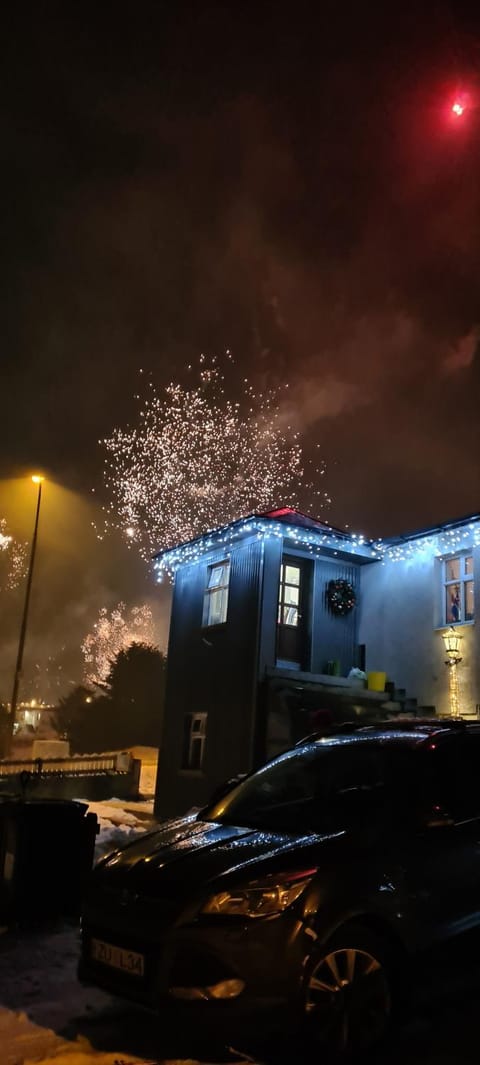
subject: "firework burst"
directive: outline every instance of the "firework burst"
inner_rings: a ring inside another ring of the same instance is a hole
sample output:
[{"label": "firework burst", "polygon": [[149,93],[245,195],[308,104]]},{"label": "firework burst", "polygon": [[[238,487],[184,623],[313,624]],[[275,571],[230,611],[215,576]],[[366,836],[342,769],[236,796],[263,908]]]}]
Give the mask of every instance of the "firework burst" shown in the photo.
[{"label": "firework burst", "polygon": [[215,360],[208,362],[201,357],[197,383],[188,388],[173,382],[158,394],[151,382],[148,398],[136,396],[140,404],[137,424],[124,430],[117,427],[110,438],[101,441],[106,450],[105,476],[110,502],[105,508],[105,526],[120,528],[129,542],[136,545],[146,560],[156,551],[188,539],[253,511],[260,512],[282,504],[297,505],[298,488],[308,489],[317,509],[330,500],[318,487],[324,468],[322,463],[313,471],[317,482],[307,485],[298,433],[285,424],[287,388],[257,394],[246,378],[242,385],[238,403],[225,397],[225,379]]},{"label": "firework burst", "polygon": [[89,685],[102,684],[108,676],[112,663],[120,651],[125,650],[133,644],[143,643],[156,646],[155,629],[151,608],[146,604],[126,610],[125,603],[121,602],[109,613],[106,607],[100,609],[98,619],[93,627],[93,631],[86,636],[81,646],[85,662],[85,680]]},{"label": "firework burst", "polygon": [[7,521],[0,517],[0,591],[11,590],[17,586],[25,574],[26,570],[27,544],[14,539],[12,535],[8,533]]}]

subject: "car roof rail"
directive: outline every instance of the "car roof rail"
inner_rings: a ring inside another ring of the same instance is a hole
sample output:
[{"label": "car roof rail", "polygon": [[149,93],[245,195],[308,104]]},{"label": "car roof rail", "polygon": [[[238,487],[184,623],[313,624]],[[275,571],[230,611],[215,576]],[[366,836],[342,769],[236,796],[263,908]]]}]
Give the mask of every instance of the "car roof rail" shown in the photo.
[{"label": "car roof rail", "polygon": [[468,726],[473,725],[480,726],[480,721],[461,718],[441,717],[415,718],[402,717],[373,721],[360,721],[342,722],[337,724],[331,723],[303,737],[294,744],[295,748],[324,738],[352,734],[359,731],[402,731],[427,730],[436,732],[444,730],[452,730],[465,731]]},{"label": "car roof rail", "polygon": [[314,742],[319,739],[337,735],[354,733],[365,727],[365,723],[353,722],[342,722],[337,724],[331,723],[306,735],[296,742],[294,746],[298,747],[310,742]]},{"label": "car roof rail", "polygon": [[398,719],[390,719],[385,722],[379,722],[376,724],[369,723],[369,727],[386,729],[390,728],[399,731],[405,730],[410,731],[414,729],[440,731],[446,729],[464,731],[470,722],[461,718],[447,718],[433,717],[421,718],[415,717],[409,718],[403,717]]}]

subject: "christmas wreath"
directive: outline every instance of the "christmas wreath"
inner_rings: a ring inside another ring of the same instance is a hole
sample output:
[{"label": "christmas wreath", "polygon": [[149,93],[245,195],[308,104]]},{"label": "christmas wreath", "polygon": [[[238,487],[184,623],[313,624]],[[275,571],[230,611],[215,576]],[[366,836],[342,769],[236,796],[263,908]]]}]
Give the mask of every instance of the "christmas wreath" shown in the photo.
[{"label": "christmas wreath", "polygon": [[327,591],[327,600],[329,608],[334,615],[341,616],[345,616],[352,610],[356,603],[356,596],[355,591],[351,583],[343,579],[329,580]]}]

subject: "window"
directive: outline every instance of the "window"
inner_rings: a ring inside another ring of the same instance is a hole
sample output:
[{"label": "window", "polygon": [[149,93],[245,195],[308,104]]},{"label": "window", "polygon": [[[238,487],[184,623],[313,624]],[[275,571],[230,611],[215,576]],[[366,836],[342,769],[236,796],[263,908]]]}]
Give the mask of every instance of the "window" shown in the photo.
[{"label": "window", "polygon": [[319,745],[309,749],[301,748],[286,752],[274,761],[247,778],[206,812],[203,819],[273,831],[295,832],[324,831],[371,817],[385,810],[387,797],[385,789],[382,753],[375,750],[360,750],[352,743],[351,747],[323,747]]},{"label": "window", "polygon": [[204,596],[203,615],[203,626],[210,626],[224,624],[227,618],[229,584],[230,570],[230,560],[224,561],[210,565],[207,574],[207,584]]},{"label": "window", "polygon": [[460,554],[443,561],[443,599],[442,618],[443,624],[450,625],[474,621],[474,597],[473,558],[472,554]]},{"label": "window", "polygon": [[293,626],[298,628],[300,617],[299,611],[300,595],[300,579],[301,571],[299,566],[290,563],[282,562],[280,578],[278,609],[278,624]]},{"label": "window", "polygon": [[184,727],[182,761],[182,768],[192,770],[202,770],[205,749],[207,718],[207,713],[202,712],[200,713],[189,713],[184,716]]},{"label": "window", "polygon": [[456,821],[476,819],[480,818],[480,733],[450,736],[435,744],[423,755],[424,767],[422,778],[428,801],[427,809],[439,809]]}]

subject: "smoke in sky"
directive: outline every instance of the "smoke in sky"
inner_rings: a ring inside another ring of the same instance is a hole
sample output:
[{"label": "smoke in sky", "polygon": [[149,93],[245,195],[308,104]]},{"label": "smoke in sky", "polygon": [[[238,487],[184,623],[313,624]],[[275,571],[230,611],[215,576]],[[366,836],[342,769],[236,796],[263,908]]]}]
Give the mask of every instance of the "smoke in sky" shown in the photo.
[{"label": "smoke in sky", "polygon": [[[131,420],[138,370],[143,366],[161,390],[203,352],[214,355],[230,347],[240,371],[260,390],[290,383],[283,417],[301,433],[304,454],[325,458],[331,522],[381,536],[468,513],[478,509],[479,389],[478,327],[480,117],[478,87],[480,16],[470,4],[351,5],[347,20],[342,5],[233,5],[214,0],[190,6],[147,2],[139,16],[97,5],[94,21],[65,7],[53,14],[9,15],[13,42],[2,68],[5,84],[2,135],[5,216],[1,242],[6,269],[2,325],[3,437],[0,471],[7,478],[43,465],[56,482],[87,498],[101,498],[102,453],[97,441]],[[76,648],[101,607],[147,600],[148,575],[133,568],[133,555],[100,548],[84,515],[67,527],[60,511],[47,539],[40,538],[28,655],[57,655],[65,643]],[[20,604],[9,601],[2,611],[2,676],[10,678]],[[463,125],[452,125],[449,107],[453,91],[466,78],[473,106]],[[30,540],[32,514],[15,530],[16,502],[0,509],[20,539]],[[233,375],[226,392],[234,403],[239,383]]]}]

